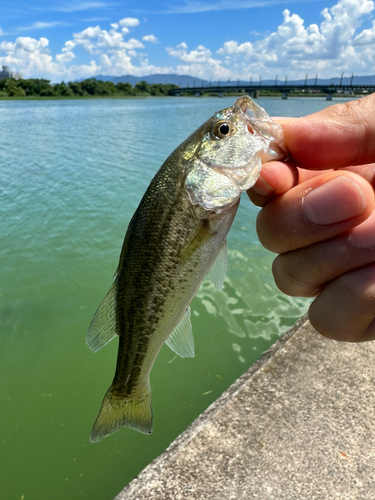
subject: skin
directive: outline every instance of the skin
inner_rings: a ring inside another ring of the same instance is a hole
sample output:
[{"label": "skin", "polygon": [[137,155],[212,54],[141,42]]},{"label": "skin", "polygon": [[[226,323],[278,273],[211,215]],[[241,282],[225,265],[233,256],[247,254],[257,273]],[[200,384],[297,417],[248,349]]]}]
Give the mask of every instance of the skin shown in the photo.
[{"label": "skin", "polygon": [[278,254],[273,263],[273,272],[276,284],[285,293],[292,296],[316,297],[309,308],[309,319],[318,332],[325,336],[336,340],[357,342],[375,339],[375,209],[374,197],[375,175],[375,93],[365,98],[329,107],[322,111],[303,118],[278,120],[284,131],[286,146],[291,155],[287,162],[271,162],[263,166],[261,176],[255,185],[248,193],[251,200],[257,205],[263,207],[258,216],[257,229],[260,241],[268,249]]}]

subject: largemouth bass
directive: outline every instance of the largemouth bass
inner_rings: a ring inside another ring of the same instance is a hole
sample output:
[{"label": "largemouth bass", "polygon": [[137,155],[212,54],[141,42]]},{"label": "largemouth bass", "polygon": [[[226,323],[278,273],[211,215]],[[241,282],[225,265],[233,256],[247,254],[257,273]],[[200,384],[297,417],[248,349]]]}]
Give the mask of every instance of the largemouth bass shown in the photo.
[{"label": "largemouth bass", "polygon": [[128,226],[113,284],[95,314],[88,331],[86,341],[92,351],[97,351],[118,334],[119,340],[117,364],[114,379],[104,398],[90,437],[91,442],[96,442],[125,426],[147,434],[152,432],[153,422],[149,376],[155,360],[164,342],[181,357],[194,357],[194,350],[189,305],[208,272],[218,290],[222,287],[227,266],[226,237],[237,211],[241,192],[253,186],[259,175],[262,162],[286,157],[281,128],[254,102],[247,96],[238,99],[233,106],[216,113],[199,128],[172,153],[161,167],[151,182]]}]

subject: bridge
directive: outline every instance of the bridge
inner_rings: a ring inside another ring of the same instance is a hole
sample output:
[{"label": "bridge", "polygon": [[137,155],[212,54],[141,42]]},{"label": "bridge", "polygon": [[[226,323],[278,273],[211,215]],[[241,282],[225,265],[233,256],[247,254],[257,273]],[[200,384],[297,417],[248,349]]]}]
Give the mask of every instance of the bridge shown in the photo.
[{"label": "bridge", "polygon": [[260,91],[277,91],[281,93],[282,99],[287,99],[290,92],[295,91],[299,91],[308,94],[312,92],[317,93],[325,93],[327,100],[332,100],[332,96],[337,93],[346,94],[361,94],[365,95],[375,92],[375,85],[341,85],[327,84],[323,85],[317,84],[310,85],[302,84],[298,85],[282,84],[274,84],[270,85],[262,84],[251,84],[247,85],[238,83],[237,85],[216,85],[185,87],[174,88],[169,90],[168,95],[175,96],[180,96],[183,94],[192,94],[198,97],[205,93],[217,93],[219,97],[223,97],[224,93],[231,92],[245,93],[254,98],[259,97]]}]

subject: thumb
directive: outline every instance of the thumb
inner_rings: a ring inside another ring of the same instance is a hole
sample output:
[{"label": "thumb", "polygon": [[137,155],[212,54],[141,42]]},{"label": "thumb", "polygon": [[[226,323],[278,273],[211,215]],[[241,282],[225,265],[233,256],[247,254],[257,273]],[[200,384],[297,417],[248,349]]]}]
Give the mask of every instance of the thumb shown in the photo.
[{"label": "thumb", "polygon": [[309,169],[339,169],[347,166],[358,165],[375,162],[375,93],[367,97],[332,106],[311,115],[301,118],[287,120],[280,122],[284,132],[285,142],[291,158],[295,164],[302,168]]}]

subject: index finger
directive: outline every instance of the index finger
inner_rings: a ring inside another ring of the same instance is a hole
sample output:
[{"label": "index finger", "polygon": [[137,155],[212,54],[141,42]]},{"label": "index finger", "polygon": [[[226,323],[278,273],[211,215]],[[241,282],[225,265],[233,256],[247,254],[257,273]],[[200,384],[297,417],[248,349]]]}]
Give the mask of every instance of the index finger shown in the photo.
[{"label": "index finger", "polygon": [[331,106],[321,111],[305,117],[294,119],[284,120],[280,123],[284,132],[285,143],[290,155],[291,160],[300,167],[306,169],[337,169],[349,166],[370,163],[375,161],[375,93],[367,97]]}]

